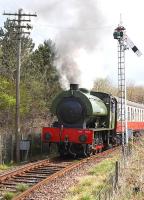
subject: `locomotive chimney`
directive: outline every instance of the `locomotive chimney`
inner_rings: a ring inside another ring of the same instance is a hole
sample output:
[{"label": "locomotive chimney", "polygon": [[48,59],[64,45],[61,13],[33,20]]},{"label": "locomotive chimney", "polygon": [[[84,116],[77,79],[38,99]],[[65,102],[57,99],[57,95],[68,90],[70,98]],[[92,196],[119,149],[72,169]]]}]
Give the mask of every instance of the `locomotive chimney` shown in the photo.
[{"label": "locomotive chimney", "polygon": [[70,84],[70,90],[78,90],[79,88],[79,84]]}]

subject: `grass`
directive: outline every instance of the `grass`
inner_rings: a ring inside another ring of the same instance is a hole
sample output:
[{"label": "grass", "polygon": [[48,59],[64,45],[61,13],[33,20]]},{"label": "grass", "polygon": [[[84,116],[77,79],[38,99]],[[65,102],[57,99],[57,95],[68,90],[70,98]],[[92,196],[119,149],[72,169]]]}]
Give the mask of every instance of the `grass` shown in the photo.
[{"label": "grass", "polygon": [[2,200],[11,200],[16,196],[22,192],[23,192],[28,189],[29,186],[28,185],[23,183],[20,183],[16,185],[16,192],[6,192],[3,196]]},{"label": "grass", "polygon": [[16,192],[6,192],[3,196],[2,200],[11,200],[16,196],[22,192],[23,192],[28,189],[29,186],[28,185],[23,183],[20,183],[16,185]]},{"label": "grass", "polygon": [[96,167],[90,170],[89,173],[89,174],[98,176],[103,174],[107,174],[106,175],[113,169],[114,169],[115,163],[117,159],[117,157],[113,157],[115,158],[110,159],[112,158],[109,158],[96,165]]},{"label": "grass", "polygon": [[1,171],[5,170],[10,169],[10,168],[15,166],[15,164],[11,163],[7,164],[0,164],[0,169]]},{"label": "grass", "polygon": [[3,197],[3,200],[12,200],[15,195],[15,193],[11,192],[6,192]]},{"label": "grass", "polygon": [[[106,180],[111,171],[114,170],[116,160],[118,159],[118,156],[114,156],[114,157],[109,158],[99,163],[93,168],[88,171],[87,175],[83,177],[78,179],[78,183],[74,186],[69,189],[69,193],[66,197],[65,200],[96,200],[96,195],[105,185]],[[108,185],[107,187],[109,187]]]},{"label": "grass", "polygon": [[29,186],[27,184],[23,183],[18,183],[20,184],[17,184],[16,188],[17,192],[23,192],[28,189]]},{"label": "grass", "polygon": [[120,177],[119,183],[120,187],[120,191],[119,189],[113,198],[113,200],[118,200],[116,199],[123,200],[144,200],[144,185],[143,187],[144,179],[144,138],[140,138],[138,143],[135,143],[133,146],[133,152],[130,158],[128,159],[126,168],[124,168]]},{"label": "grass", "polygon": [[[126,165],[122,166],[121,173],[119,179],[119,190],[117,190],[117,193],[113,196],[113,200],[144,200],[144,189],[143,184],[144,170],[144,138],[141,138],[138,143],[134,143],[132,149],[133,147],[133,151],[130,158],[129,156],[126,163]],[[96,195],[104,188],[105,191],[109,190],[113,187],[107,182],[109,176],[111,172],[114,172],[115,168],[115,163],[118,159],[119,161],[119,156],[112,155],[114,156],[104,160],[88,171],[87,175],[83,177],[78,179],[78,183],[74,186],[69,189],[69,193],[66,197],[65,200],[97,200]],[[138,187],[138,192],[137,190]]]}]

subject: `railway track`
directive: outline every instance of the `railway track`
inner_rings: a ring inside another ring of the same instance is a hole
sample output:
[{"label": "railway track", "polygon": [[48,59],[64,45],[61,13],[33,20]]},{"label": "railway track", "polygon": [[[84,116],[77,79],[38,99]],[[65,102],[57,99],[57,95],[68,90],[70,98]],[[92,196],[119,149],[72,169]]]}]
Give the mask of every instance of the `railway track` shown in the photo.
[{"label": "railway track", "polygon": [[[41,186],[59,177],[60,177],[74,169],[79,167],[83,164],[91,160],[96,159],[99,161],[100,159],[104,159],[116,149],[111,149],[106,151],[105,151],[96,155],[97,156],[92,156],[75,162],[74,160],[60,160],[62,159],[54,160],[44,160],[33,163],[28,164],[21,168],[11,172],[5,174],[0,176],[0,199],[3,199],[4,194],[7,192],[13,192],[17,195],[12,199],[15,200],[20,200],[24,199],[31,193]],[[27,190],[21,193],[17,190],[19,184],[25,184],[28,188]]]}]

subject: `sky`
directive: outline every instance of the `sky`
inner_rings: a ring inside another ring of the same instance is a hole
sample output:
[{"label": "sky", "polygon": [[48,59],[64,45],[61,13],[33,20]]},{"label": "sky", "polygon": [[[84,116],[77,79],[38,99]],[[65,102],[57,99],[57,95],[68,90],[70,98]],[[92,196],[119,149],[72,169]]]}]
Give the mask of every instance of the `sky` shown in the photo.
[{"label": "sky", "polygon": [[117,85],[117,40],[112,39],[114,30],[118,25],[120,21],[120,15],[121,13],[123,25],[126,29],[126,33],[143,54],[140,58],[129,49],[126,52],[126,77],[128,82],[134,82],[135,84],[144,86],[144,23],[143,25],[144,14],[143,10],[144,4],[143,0],[120,0],[122,1],[114,0],[58,0],[4,0],[6,1],[0,0],[0,24],[1,28],[7,16],[3,16],[3,12],[9,12],[16,13],[21,7],[25,13],[36,13],[38,17],[32,17],[31,22],[33,29],[31,32],[31,36],[36,45],[37,46],[45,40],[52,39],[56,44],[60,57],[59,61],[56,63],[59,71],[62,75],[62,81],[66,86],[70,82],[79,83],[82,87],[91,88],[95,79],[99,78],[104,78],[109,77]]}]

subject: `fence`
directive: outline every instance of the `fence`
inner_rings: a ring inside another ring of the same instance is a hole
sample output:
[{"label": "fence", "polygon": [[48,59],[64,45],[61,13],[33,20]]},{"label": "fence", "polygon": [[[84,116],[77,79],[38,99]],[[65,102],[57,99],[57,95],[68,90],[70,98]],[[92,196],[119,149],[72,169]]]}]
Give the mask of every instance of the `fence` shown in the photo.
[{"label": "fence", "polygon": [[112,199],[114,194],[117,190],[119,187],[119,179],[122,174],[122,172],[125,167],[126,163],[132,154],[132,149],[130,145],[129,148],[125,149],[125,155],[121,160],[117,161],[116,161],[115,165],[115,169],[114,172],[111,172],[105,184],[101,190],[96,194],[96,200],[110,200]]},{"label": "fence", "polygon": [[13,161],[13,152],[14,148],[13,150],[14,147],[13,142],[13,138],[12,134],[9,134],[5,132],[4,131],[1,135],[0,133],[0,164],[7,163],[11,161],[12,159]]},{"label": "fence", "polygon": [[[36,128],[32,128],[27,131],[27,134],[23,135],[23,137],[22,141],[29,140],[30,142],[30,147],[29,151],[23,150],[21,148],[20,153],[21,161],[25,161],[30,159],[36,156],[48,155],[49,151],[49,144],[42,144],[41,137],[41,129]],[[8,163],[15,160],[15,134],[6,129],[0,129],[0,164]]]}]

